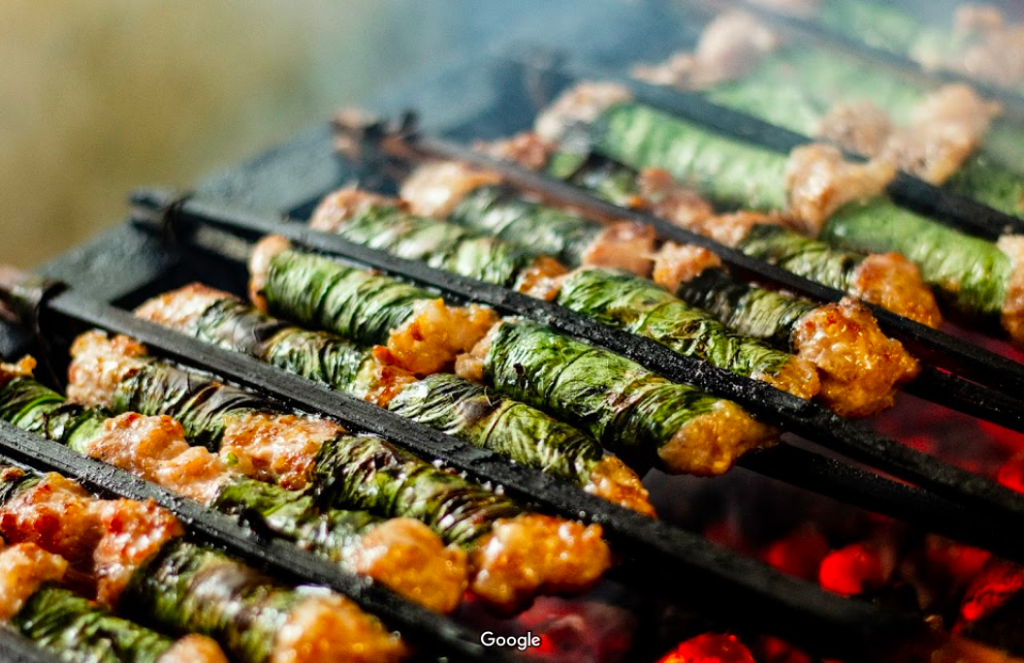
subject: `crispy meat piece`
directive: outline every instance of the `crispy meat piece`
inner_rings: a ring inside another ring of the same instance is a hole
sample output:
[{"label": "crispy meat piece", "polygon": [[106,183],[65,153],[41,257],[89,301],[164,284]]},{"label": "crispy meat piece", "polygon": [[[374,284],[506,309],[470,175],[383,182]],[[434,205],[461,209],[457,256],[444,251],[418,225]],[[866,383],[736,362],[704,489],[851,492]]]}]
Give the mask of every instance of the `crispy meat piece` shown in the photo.
[{"label": "crispy meat piece", "polygon": [[419,215],[442,219],[450,215],[458,204],[467,194],[480,187],[498,184],[501,180],[500,175],[494,172],[477,170],[461,162],[435,162],[425,164],[417,168],[403,183],[401,190],[401,198],[408,203],[412,212]]},{"label": "crispy meat piece", "polygon": [[509,138],[488,143],[482,142],[477,143],[476,149],[495,158],[515,163],[526,169],[537,171],[545,168],[551,155],[556,149],[556,145],[543,140],[534,132],[522,132]]},{"label": "crispy meat piece", "polygon": [[653,227],[633,222],[618,222],[608,226],[587,248],[580,257],[583,265],[622,269],[641,276],[649,275],[652,265],[652,257],[657,237]]},{"label": "crispy meat piece", "polygon": [[194,634],[191,634],[177,640],[155,663],[230,663],[218,644],[213,640],[207,637]]},{"label": "crispy meat piece", "polygon": [[145,416],[135,413],[127,413],[105,421],[102,434],[88,444],[85,452],[90,456],[130,472],[135,475],[206,504],[212,501],[225,481],[237,473],[248,474],[248,468],[239,468],[238,462],[231,466],[220,457],[203,447],[189,445],[182,426],[169,416]]},{"label": "crispy meat piece", "polygon": [[715,213],[710,203],[693,191],[678,184],[668,171],[656,168],[648,168],[640,171],[636,180],[639,192],[636,203],[632,206],[639,208],[649,208],[652,213],[682,228],[692,228]]},{"label": "crispy meat piece", "polygon": [[917,375],[919,368],[917,361],[906,352],[901,343],[884,335],[868,309],[851,298],[844,298],[840,303],[821,306],[799,320],[793,334],[793,343],[800,356],[818,366],[821,382],[821,390],[818,397],[831,409],[845,417],[865,417],[891,407],[898,388]]},{"label": "crispy meat piece", "polygon": [[1024,347],[1024,236],[1018,235],[1001,237],[997,245],[1010,259],[1013,266],[1002,311],[1002,321],[1004,329],[1009,333],[1011,341],[1018,347]]},{"label": "crispy meat piece", "polygon": [[707,269],[720,267],[722,263],[718,256],[706,249],[692,245],[682,245],[672,242],[666,242],[656,256],[653,280],[659,285],[669,291],[674,293],[678,291],[680,285],[691,280]]},{"label": "crispy meat piece", "polygon": [[933,293],[924,282],[916,265],[898,253],[871,254],[860,264],[855,275],[851,293],[866,301],[935,329],[941,325],[941,315]]},{"label": "crispy meat piece", "polygon": [[834,105],[820,120],[817,135],[850,151],[870,157],[878,156],[883,150],[893,130],[893,126],[888,114],[869,101]]},{"label": "crispy meat piece", "polygon": [[68,562],[58,555],[48,552],[34,543],[21,543],[0,550],[0,622],[6,622],[19,612],[27,599],[45,584],[51,582],[61,582],[68,568]]},{"label": "crispy meat piece", "polygon": [[787,166],[786,181],[789,198],[790,213],[811,234],[816,236],[832,213],[848,202],[881,194],[897,172],[889,163],[877,160],[862,164],[847,162],[838,148],[829,145],[811,144],[793,149]]},{"label": "crispy meat piece", "polygon": [[492,532],[475,546],[470,556],[471,568],[476,572],[471,587],[473,592],[485,598],[493,605],[513,611],[522,607],[538,593],[583,592],[597,582],[610,565],[610,552],[602,538],[602,531],[599,525],[586,526],[579,523],[537,514],[526,514],[510,520],[499,521]]},{"label": "crispy meat piece", "polygon": [[534,128],[538,137],[543,141],[558,143],[578,125],[592,122],[598,118],[602,112],[614,104],[630,100],[632,96],[625,86],[604,82],[585,82],[575,86],[561,95],[558,99],[537,117]]},{"label": "crispy meat piece", "polygon": [[342,660],[353,663],[392,663],[403,659],[408,654],[397,634],[387,632],[379,621],[363,612],[349,599],[325,592],[313,594],[314,590],[308,590],[312,595],[293,609],[278,635],[269,663],[322,663],[329,660]]},{"label": "crispy meat piece", "polygon": [[184,535],[184,529],[175,515],[150,501],[146,502],[124,499],[112,500],[97,500],[92,504],[100,519],[103,535],[94,554],[96,575],[98,583],[97,600],[108,607],[114,607],[133,574],[145,561],[158,552],[168,541]]},{"label": "crispy meat piece", "polygon": [[729,11],[721,14],[706,27],[694,52],[676,54],[659,65],[634,67],[633,75],[654,84],[671,86],[691,90],[705,89],[721,82],[737,79],[751,72],[765,55],[777,49],[781,43],[780,36],[751,14],[741,11]]},{"label": "crispy meat piece", "polygon": [[428,608],[444,614],[450,613],[458,607],[466,588],[467,560],[465,552],[454,546],[445,547],[438,536],[423,523],[409,518],[394,518],[376,526],[364,536],[348,561],[356,572],[375,578],[384,579],[389,587],[403,596]]},{"label": "crispy meat piece", "polygon": [[109,406],[118,384],[135,372],[148,354],[144,346],[125,336],[115,336],[111,338],[101,331],[91,331],[79,336],[72,345],[71,352],[73,359],[69,369],[69,383],[67,394],[70,401],[90,406]]}]

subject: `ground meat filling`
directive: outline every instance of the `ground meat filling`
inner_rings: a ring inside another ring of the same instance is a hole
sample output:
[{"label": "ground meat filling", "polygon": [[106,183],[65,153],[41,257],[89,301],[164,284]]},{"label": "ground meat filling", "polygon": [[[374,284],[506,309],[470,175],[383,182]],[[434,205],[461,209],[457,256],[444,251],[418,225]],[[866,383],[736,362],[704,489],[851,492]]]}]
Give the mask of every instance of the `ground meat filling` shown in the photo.
[{"label": "ground meat filling", "polygon": [[776,430],[755,420],[739,406],[731,402],[719,400],[715,404],[711,412],[695,417],[680,429],[669,442],[659,449],[658,454],[666,466],[675,472],[699,476],[715,476],[723,474],[733,466],[738,458],[751,449],[767,447],[776,444],[778,435]]},{"label": "ground meat filling", "polygon": [[418,167],[403,183],[401,190],[401,198],[408,203],[412,212],[419,215],[442,219],[450,215],[466,195],[481,187],[499,184],[502,178],[497,173],[475,169],[461,162],[434,162]]},{"label": "ground meat filling", "polygon": [[798,147],[791,152],[786,171],[786,184],[789,201],[789,212],[812,237],[819,234],[824,224],[833,213],[848,202],[880,195],[895,176],[896,172],[892,165],[885,161],[877,160],[865,163],[847,162],[838,148],[830,145],[812,144]]},{"label": "ground meat filling", "polygon": [[67,394],[70,401],[90,406],[110,406],[119,384],[132,375],[141,367],[148,355],[146,348],[141,344],[123,335],[109,337],[102,331],[91,331],[77,337],[71,348],[72,362],[69,368],[69,382]]},{"label": "ground meat filling", "polygon": [[0,363],[0,387],[2,387],[11,381],[18,378],[25,377],[32,377],[36,364],[36,360],[29,356],[25,356],[15,364]]},{"label": "ground meat filling", "polygon": [[340,426],[330,421],[287,414],[253,413],[233,418],[226,427],[221,444],[221,457],[232,457],[252,468],[250,477],[278,484],[290,490],[301,490],[306,488],[318,453],[324,444],[345,431]]},{"label": "ground meat filling", "polygon": [[398,593],[430,609],[446,614],[458,607],[466,588],[467,568],[466,554],[459,548],[452,546],[445,547],[439,538],[424,523],[408,518],[395,518],[376,526],[362,537],[359,545],[348,560],[354,571],[379,580]]},{"label": "ground meat filling", "polygon": [[363,612],[351,600],[319,590],[308,589],[310,596],[290,611],[289,617],[278,633],[269,663],[322,663],[328,661],[343,661],[355,663],[390,663],[402,660],[408,654],[397,634],[388,632],[377,619]]},{"label": "ground meat filling", "polygon": [[124,499],[95,501],[94,506],[100,517],[103,535],[94,553],[97,582],[97,600],[108,607],[114,607],[135,572],[141,564],[161,550],[168,541],[184,535],[184,529],[174,514],[158,506],[153,501],[143,502]]},{"label": "ground meat filling", "polygon": [[224,482],[236,473],[249,474],[248,468],[239,468],[237,462],[230,465],[221,457],[202,447],[189,445],[184,430],[177,421],[167,416],[145,416],[135,413],[126,413],[105,422],[100,436],[90,442],[84,451],[88,455],[205,504],[210,503],[217,495]]},{"label": "ground meat filling", "polygon": [[881,154],[894,128],[888,114],[869,101],[860,101],[852,103],[843,103],[835,105],[819,121],[817,135],[845,148],[853,152],[867,156],[876,156]]},{"label": "ground meat filling", "polygon": [[892,406],[897,389],[917,375],[920,367],[899,342],[883,335],[869,309],[851,298],[844,298],[840,303],[821,306],[799,320],[793,333],[792,342],[800,357],[812,362],[819,369],[821,388],[817,398],[825,405],[842,416],[853,417],[869,416]]},{"label": "ground meat filling", "polygon": [[640,171],[636,180],[638,191],[637,200],[631,205],[634,207],[648,209],[657,216],[683,228],[694,228],[701,222],[715,213],[710,203],[693,191],[679,185],[667,170],[655,168],[647,168]]},{"label": "ground meat filling", "polygon": [[952,66],[982,80],[1009,87],[1024,80],[1024,25],[1007,23],[1001,11],[994,6],[967,4],[957,8],[954,18],[954,28],[957,33],[971,42],[959,58],[949,62],[938,59],[928,64]]},{"label": "ground meat filling", "polygon": [[[92,575],[94,563],[93,554],[102,536],[101,518],[94,506],[95,499],[78,484],[55,473],[49,473],[33,486],[22,490],[0,508],[0,533],[6,541],[17,543],[32,543],[67,560],[78,577],[71,578],[72,582],[91,589],[91,582],[84,580]],[[10,474],[6,474],[4,480],[10,480]]]},{"label": "ground meat filling", "polygon": [[579,125],[585,125],[597,120],[602,113],[612,105],[630,100],[632,96],[627,87],[618,84],[605,82],[586,82],[575,86],[563,94],[536,118],[535,131],[540,140],[555,144],[559,143]]},{"label": "ground meat filling", "polygon": [[1004,328],[1008,333],[1012,342],[1019,347],[1024,347],[1024,236],[1015,235],[1001,237],[997,245],[1011,260],[1012,270],[1002,311],[1002,323]]},{"label": "ground meat filling", "polygon": [[587,484],[584,488],[587,492],[624,507],[651,517],[655,517],[655,511],[649,500],[649,494],[636,473],[615,456],[606,456],[591,469]]},{"label": "ground meat filling", "polygon": [[134,311],[136,316],[169,328],[184,331],[190,330],[206,310],[221,300],[233,297],[229,294],[199,283],[193,283],[182,288],[161,295],[148,300]]},{"label": "ground meat filling", "polygon": [[649,274],[653,263],[652,258],[656,241],[656,234],[653,227],[633,222],[616,222],[604,229],[581,255],[582,265],[622,269],[644,277]]},{"label": "ground meat filling", "polygon": [[521,608],[538,593],[583,593],[595,584],[610,566],[611,556],[599,525],[586,525],[553,517],[534,514],[526,514],[513,519],[497,521],[492,532],[476,543],[470,555],[470,565],[475,573],[470,590],[496,606],[513,611]]},{"label": "ground meat filling", "polygon": [[403,207],[403,202],[398,199],[375,194],[353,187],[347,187],[329,194],[319,203],[310,220],[310,227],[323,232],[336,233],[351,219],[365,213],[372,208],[377,206],[392,207]]},{"label": "ground meat filling", "polygon": [[523,132],[506,139],[489,143],[481,142],[476,145],[477,149],[493,158],[512,162],[529,170],[539,171],[547,166],[549,158],[556,150],[556,146],[543,140],[536,134],[532,132]]},{"label": "ground meat filling", "polygon": [[[0,550],[0,622],[7,622],[20,611],[28,599],[46,583],[62,581],[68,568],[68,562],[58,555],[48,552],[34,543],[21,543]],[[0,540],[0,549],[4,545]]]},{"label": "ground meat filling", "polygon": [[156,663],[230,663],[217,643],[208,637],[192,634],[184,637],[176,642],[161,656],[157,659]]},{"label": "ground meat filling", "polygon": [[637,66],[632,72],[635,77],[657,85],[666,85],[688,90],[705,89],[719,83],[742,77],[753,71],[765,55],[777,49],[783,43],[778,34],[749,13],[738,11],[729,11],[721,14],[706,27],[695,50],[691,53],[678,53],[661,64]]},{"label": "ground meat filling", "polygon": [[867,302],[871,303],[930,327],[937,328],[941,325],[941,313],[933,293],[923,281],[917,266],[898,253],[870,254],[858,267],[852,284],[851,293]]},{"label": "ground meat filling", "polygon": [[691,281],[707,269],[721,267],[722,263],[719,257],[705,248],[689,245],[682,245],[672,242],[666,242],[656,256],[653,279],[658,285],[673,293],[677,292],[681,284]]},{"label": "ground meat filling", "polygon": [[765,382],[776,388],[808,401],[820,392],[821,386],[817,370],[813,363],[801,357],[791,357],[779,371],[771,375],[763,373],[754,373],[751,378]]},{"label": "ground meat filling", "polygon": [[499,316],[491,309],[475,305],[463,308],[447,306],[443,299],[417,302],[415,315],[403,325],[391,332],[386,347],[398,366],[415,375],[426,376],[452,367],[457,357],[475,346],[497,320]]}]

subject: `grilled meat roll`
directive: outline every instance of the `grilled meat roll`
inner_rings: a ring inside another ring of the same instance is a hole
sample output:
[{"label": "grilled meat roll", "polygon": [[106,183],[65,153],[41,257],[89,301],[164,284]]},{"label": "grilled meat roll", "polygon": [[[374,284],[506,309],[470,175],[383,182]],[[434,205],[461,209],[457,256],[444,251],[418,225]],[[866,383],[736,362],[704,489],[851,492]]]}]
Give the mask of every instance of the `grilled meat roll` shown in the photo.
[{"label": "grilled meat roll", "polygon": [[751,418],[737,405],[665,379],[620,356],[561,335],[533,322],[506,320],[498,324],[471,353],[459,361],[460,374],[483,381],[500,392],[544,410],[575,425],[632,464],[657,464],[670,472],[709,475],[724,473],[744,451],[774,443],[776,432]]}]

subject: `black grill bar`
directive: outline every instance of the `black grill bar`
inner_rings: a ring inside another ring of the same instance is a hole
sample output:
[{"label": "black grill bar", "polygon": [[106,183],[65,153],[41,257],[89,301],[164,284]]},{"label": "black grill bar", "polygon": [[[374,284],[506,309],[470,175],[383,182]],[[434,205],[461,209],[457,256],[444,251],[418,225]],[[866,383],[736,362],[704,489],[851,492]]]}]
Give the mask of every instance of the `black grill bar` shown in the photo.
[{"label": "black grill bar", "polygon": [[784,15],[742,0],[716,0],[716,2],[741,8],[771,22],[793,34],[834,47],[841,49],[900,72],[911,78],[933,83],[967,83],[986,97],[999,102],[1017,120],[1024,118],[1024,97],[1012,91],[947,68],[927,69],[917,62],[903,55],[877,47],[827,28],[812,21]]},{"label": "black grill bar", "polygon": [[169,196],[151,192],[137,192],[133,199],[137,219],[172,216],[168,221],[185,234],[181,239],[189,243],[189,229],[211,227],[252,238],[272,233],[282,234],[301,247],[327,253],[453,294],[458,298],[489,304],[499,311],[527,317],[627,357],[675,381],[692,384],[711,393],[738,402],[754,414],[777,423],[782,421],[786,428],[840,454],[920,486],[959,504],[1005,518],[1007,525],[1024,522],[1024,497],[977,475],[946,464],[937,459],[904,446],[819,407],[757,381],[753,381],[713,367],[697,359],[680,355],[653,341],[609,327],[557,305],[457,275],[351,243],[338,236],[314,231],[304,224],[277,221],[191,199],[168,208]]},{"label": "black grill bar", "polygon": [[383,587],[351,574],[280,539],[263,539],[234,519],[145,481],[117,468],[81,455],[64,446],[28,433],[5,421],[0,421],[0,453],[18,464],[43,472],[54,471],[73,479],[98,492],[135,500],[153,500],[176,515],[196,540],[224,549],[256,567],[297,583],[323,585],[349,597],[369,612],[379,616],[390,627],[401,631],[404,637],[429,651],[463,661],[487,662],[497,660],[512,662],[525,660],[520,657],[486,649],[480,644],[478,635],[445,617],[409,602]]},{"label": "black grill bar", "polygon": [[[319,411],[356,429],[378,434],[426,457],[437,458],[477,478],[505,488],[511,494],[565,516],[601,524],[622,560],[619,576],[649,592],[666,594],[675,600],[698,596],[702,605],[729,623],[775,633],[815,652],[843,656],[847,660],[878,639],[916,635],[922,624],[917,616],[877,608],[865,602],[834,596],[809,583],[786,576],[759,562],[712,545],[703,538],[614,505],[548,475],[510,463],[506,459],[404,419],[365,401],[354,399],[242,355],[226,351],[140,319],[123,310],[66,291],[46,299],[39,312],[42,333],[84,324],[131,336],[167,358],[200,368],[304,411]],[[32,457],[99,486],[117,489],[122,483],[139,484],[136,478],[77,455],[60,445],[40,443],[21,434],[17,447],[0,441],[0,452],[9,452],[30,465]],[[242,540],[231,540],[232,550],[260,560],[266,551],[237,532],[238,525],[195,505],[191,519],[208,519]],[[449,645],[466,651],[468,659],[477,651],[465,641],[457,627],[431,614],[432,622],[410,620],[410,637],[449,627]],[[304,555],[299,557],[317,583],[338,579],[338,569]],[[183,499],[146,486],[180,508]],[[289,565],[270,555],[274,570]],[[347,576],[336,584],[347,589],[352,580]],[[403,622],[392,620],[393,626],[403,630]],[[215,541],[222,533],[216,530],[210,533]],[[291,572],[300,567],[292,560]],[[368,591],[360,585],[355,592]]]},{"label": "black grill bar", "polygon": [[[533,192],[545,200],[583,210],[601,218],[630,220],[652,226],[661,238],[703,247],[713,252],[739,276],[763,283],[770,283],[780,288],[818,301],[835,302],[843,298],[845,293],[802,278],[768,263],[753,258],[710,239],[676,226],[655,216],[611,204],[578,187],[520,167],[509,162],[494,159],[453,142],[413,133],[398,132],[381,139],[378,147],[400,158],[421,157],[456,160],[499,172],[506,181],[519,188]],[[884,332],[901,340],[914,355],[925,361],[1007,394],[1024,392],[1024,366],[874,305],[868,303]],[[994,399],[987,398],[990,393],[963,382],[958,387],[962,394],[972,394],[972,412],[978,412]],[[933,387],[930,391],[935,402],[956,409],[964,399]],[[1016,428],[1015,416],[994,408],[985,417],[1011,428]],[[919,380],[927,382],[930,375],[926,372]]]},{"label": "black grill bar", "polygon": [[61,658],[38,647],[23,637],[5,627],[0,626],[0,661],[7,663],[60,663]]}]

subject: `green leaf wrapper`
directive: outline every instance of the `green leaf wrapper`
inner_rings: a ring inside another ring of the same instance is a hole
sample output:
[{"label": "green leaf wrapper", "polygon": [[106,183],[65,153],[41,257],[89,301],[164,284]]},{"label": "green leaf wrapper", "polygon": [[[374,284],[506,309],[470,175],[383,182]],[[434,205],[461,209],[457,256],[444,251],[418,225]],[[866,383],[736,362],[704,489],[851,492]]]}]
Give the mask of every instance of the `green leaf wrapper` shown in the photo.
[{"label": "green leaf wrapper", "polygon": [[463,227],[438,222],[432,219],[417,216],[395,207],[375,205],[350,219],[335,232],[353,242],[409,259],[422,261],[432,267],[454,272],[464,276],[507,287],[513,286],[520,274],[532,264],[532,256],[494,238],[480,236]]},{"label": "green leaf wrapper", "polygon": [[387,517],[411,517],[427,524],[447,543],[467,545],[490,532],[495,521],[520,515],[522,511],[512,500],[464,478],[453,471],[439,468],[376,437],[360,435],[356,436],[342,436],[323,446],[314,471],[316,488],[323,503],[371,511]]},{"label": "green leaf wrapper", "polygon": [[278,584],[268,577],[215,550],[180,540],[167,543],[157,555],[135,572],[119,603],[119,610],[127,614],[144,614],[158,626],[177,633],[200,633],[216,639],[231,659],[240,663],[267,663],[272,655],[277,634],[285,624],[292,609],[305,598],[301,592]]},{"label": "green leaf wrapper", "polygon": [[814,303],[733,280],[724,270],[716,268],[706,269],[690,281],[681,283],[676,293],[679,298],[709,313],[728,327],[746,336],[761,339],[776,347],[789,351],[794,349],[792,339],[796,323],[803,317],[818,307]]},{"label": "green leaf wrapper", "polygon": [[657,341],[681,354],[706,360],[714,366],[748,377],[755,375],[777,375],[793,356],[735,333],[706,313],[680,300],[651,282],[626,273],[603,270],[579,270],[565,279],[557,299],[559,304],[608,324]]},{"label": "green leaf wrapper", "polygon": [[92,602],[78,596],[68,590],[48,584],[32,595],[21,609],[11,620],[12,626],[27,638],[42,648],[57,653],[61,659],[70,663],[155,663],[173,644],[172,640],[154,631],[113,615]]},{"label": "green leaf wrapper", "polygon": [[917,265],[925,282],[936,290],[943,299],[965,317],[998,322],[1006,296],[1012,266],[1008,257],[993,243],[968,236],[893,205],[886,199],[873,199],[864,203],[851,203],[838,210],[825,226],[822,236],[833,242],[865,251],[894,251],[902,254]]},{"label": "green leaf wrapper", "polygon": [[593,242],[605,230],[602,224],[584,219],[570,212],[523,199],[520,194],[510,187],[496,185],[480,187],[467,194],[459,203],[448,219],[453,222],[482,233],[492,235],[513,245],[528,247],[534,255],[541,254],[553,256],[565,265],[574,266],[581,264],[585,252]]},{"label": "green leaf wrapper", "polygon": [[318,255],[286,249],[272,258],[263,292],[271,315],[287,318],[305,326],[331,331],[363,344],[385,344],[391,331],[400,327],[414,315],[417,302],[438,299],[434,293],[362,269],[351,267]]},{"label": "green leaf wrapper", "polygon": [[197,320],[192,333],[199,339],[229,350],[243,353],[285,370],[324,384],[343,392],[362,398],[371,386],[366,370],[372,357],[372,350],[366,346],[320,332],[308,331],[264,314],[244,302],[231,298],[225,298],[210,306]]},{"label": "green leaf wrapper", "polygon": [[591,439],[574,428],[528,405],[503,397],[484,387],[450,374],[437,374],[407,387],[389,403],[388,409],[404,417],[432,427],[466,442],[501,453],[524,465],[537,468],[581,485],[585,485],[593,467],[603,456],[603,450]]},{"label": "green leaf wrapper", "polygon": [[576,426],[596,439],[605,447],[625,459],[643,463],[653,463],[660,448],[669,442],[678,431],[694,418],[710,412],[720,400],[688,386],[673,383],[618,355],[560,335],[540,325],[529,322],[504,322],[497,330],[484,361],[485,378],[500,392],[539,408]]}]

